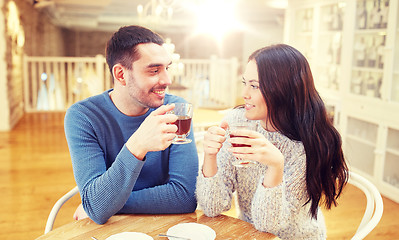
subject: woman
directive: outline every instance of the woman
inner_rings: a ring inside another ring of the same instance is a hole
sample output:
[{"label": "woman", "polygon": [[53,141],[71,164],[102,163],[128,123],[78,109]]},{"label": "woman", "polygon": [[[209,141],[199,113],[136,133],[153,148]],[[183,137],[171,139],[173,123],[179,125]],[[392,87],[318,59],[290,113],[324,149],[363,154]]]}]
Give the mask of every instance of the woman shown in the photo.
[{"label": "woman", "polygon": [[[204,161],[202,171],[198,178],[196,194],[200,208],[209,216],[215,216],[230,208],[233,192],[237,190],[239,207],[241,211],[240,218],[253,224],[258,230],[272,233],[283,239],[326,239],[326,230],[323,216],[318,205],[323,202],[329,210],[336,202],[347,180],[347,168],[343,155],[340,136],[328,118],[324,105],[314,86],[313,79],[309,65],[305,57],[293,47],[283,44],[277,44],[257,50],[250,56],[243,78],[243,96],[245,103],[244,107],[236,108],[229,113],[219,127],[210,127],[204,138]],[[226,139],[226,135],[229,125],[245,118],[258,123],[257,131],[237,130],[234,135],[246,136]],[[235,158],[254,160],[258,163],[248,167],[235,167],[231,164]],[[251,147],[231,147],[231,143],[246,144]]]}]

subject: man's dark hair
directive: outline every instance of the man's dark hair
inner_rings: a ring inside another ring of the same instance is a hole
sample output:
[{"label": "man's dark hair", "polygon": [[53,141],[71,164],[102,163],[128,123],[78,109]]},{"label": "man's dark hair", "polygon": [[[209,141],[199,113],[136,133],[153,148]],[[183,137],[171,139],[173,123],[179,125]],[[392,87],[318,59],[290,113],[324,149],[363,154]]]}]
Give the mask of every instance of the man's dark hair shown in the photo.
[{"label": "man's dark hair", "polygon": [[137,60],[140,56],[137,50],[137,45],[144,43],[154,43],[160,45],[162,45],[164,42],[163,38],[158,34],[154,32],[149,29],[139,26],[131,25],[133,26],[128,26],[122,27],[116,32],[113,35],[107,44],[106,51],[106,60],[110,71],[112,76],[112,69],[114,65],[119,63],[128,69],[131,69],[133,62]]}]

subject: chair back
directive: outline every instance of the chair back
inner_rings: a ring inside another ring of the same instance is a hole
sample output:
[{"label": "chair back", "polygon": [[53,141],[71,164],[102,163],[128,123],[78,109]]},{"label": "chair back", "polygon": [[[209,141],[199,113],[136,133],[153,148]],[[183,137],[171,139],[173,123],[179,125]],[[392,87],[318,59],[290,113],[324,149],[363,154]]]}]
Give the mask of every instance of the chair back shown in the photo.
[{"label": "chair back", "polygon": [[366,237],[376,226],[379,222],[382,216],[383,210],[383,203],[381,195],[376,187],[368,180],[360,175],[356,173],[351,171],[349,174],[349,183],[353,185],[363,191],[366,197],[367,201],[365,212],[361,221],[355,234],[351,239],[354,240],[360,240]]},{"label": "chair back", "polygon": [[55,220],[56,217],[59,211],[63,204],[76,194],[79,192],[78,188],[76,185],[75,187],[61,197],[54,205],[50,213],[46,223],[44,234],[45,234],[51,231],[53,227]]}]

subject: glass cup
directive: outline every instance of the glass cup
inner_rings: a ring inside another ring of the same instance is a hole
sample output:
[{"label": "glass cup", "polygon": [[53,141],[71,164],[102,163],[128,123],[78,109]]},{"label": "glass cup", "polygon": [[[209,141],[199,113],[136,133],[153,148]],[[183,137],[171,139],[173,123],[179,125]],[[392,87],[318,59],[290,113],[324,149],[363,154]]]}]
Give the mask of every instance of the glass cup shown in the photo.
[{"label": "glass cup", "polygon": [[[240,137],[248,138],[248,136],[242,135],[236,135],[232,134],[232,131],[236,130],[240,130],[244,129],[249,130],[256,131],[257,127],[257,123],[253,121],[248,120],[244,120],[242,121],[230,124],[229,127],[228,132],[229,138]],[[257,164],[257,162],[252,160],[243,159],[235,157],[235,161],[232,164],[236,167],[247,167],[251,165]],[[250,145],[244,144],[235,144],[231,143],[232,147],[251,147]]]},{"label": "glass cup", "polygon": [[178,119],[172,124],[176,125],[178,129],[176,133],[178,135],[173,139],[172,143],[175,144],[184,144],[192,142],[192,140],[187,138],[190,132],[191,124],[193,113],[193,108],[192,104],[188,103],[174,103],[176,107],[172,110],[167,113],[169,113],[174,114],[178,116]]}]

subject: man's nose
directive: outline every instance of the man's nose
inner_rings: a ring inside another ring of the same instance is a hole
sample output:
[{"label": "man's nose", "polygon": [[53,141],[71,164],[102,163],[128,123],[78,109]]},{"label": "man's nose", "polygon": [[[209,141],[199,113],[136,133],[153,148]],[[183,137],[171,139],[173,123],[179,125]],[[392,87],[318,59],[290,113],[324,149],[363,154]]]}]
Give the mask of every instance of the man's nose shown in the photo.
[{"label": "man's nose", "polygon": [[159,81],[160,84],[163,85],[171,85],[172,82],[171,79],[170,75],[167,70],[164,70],[161,75]]}]

